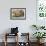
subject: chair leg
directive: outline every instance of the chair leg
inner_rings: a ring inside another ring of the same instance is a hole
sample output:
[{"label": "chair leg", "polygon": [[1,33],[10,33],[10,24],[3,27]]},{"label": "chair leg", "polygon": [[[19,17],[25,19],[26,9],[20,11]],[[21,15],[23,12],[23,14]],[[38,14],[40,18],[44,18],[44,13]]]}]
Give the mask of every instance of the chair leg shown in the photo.
[{"label": "chair leg", "polygon": [[4,43],[5,41],[5,46],[7,46],[7,34],[5,34],[5,40]]},{"label": "chair leg", "polygon": [[5,46],[7,46],[7,42],[5,40]]}]

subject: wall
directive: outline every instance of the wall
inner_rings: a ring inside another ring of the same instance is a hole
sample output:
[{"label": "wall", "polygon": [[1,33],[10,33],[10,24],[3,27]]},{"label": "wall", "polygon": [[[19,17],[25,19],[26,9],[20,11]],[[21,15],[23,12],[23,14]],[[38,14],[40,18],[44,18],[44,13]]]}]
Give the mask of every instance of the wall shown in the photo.
[{"label": "wall", "polygon": [[[6,32],[10,32],[10,30],[6,30],[12,27],[17,27],[15,26],[19,27],[19,32],[26,32],[24,33],[29,32],[30,32],[30,36],[32,36],[32,33],[36,31],[32,31],[31,26],[32,24],[36,24],[36,0],[0,0],[0,34],[2,34]],[[10,20],[10,8],[26,8],[26,20]],[[1,38],[1,37],[0,36],[0,38]]]}]

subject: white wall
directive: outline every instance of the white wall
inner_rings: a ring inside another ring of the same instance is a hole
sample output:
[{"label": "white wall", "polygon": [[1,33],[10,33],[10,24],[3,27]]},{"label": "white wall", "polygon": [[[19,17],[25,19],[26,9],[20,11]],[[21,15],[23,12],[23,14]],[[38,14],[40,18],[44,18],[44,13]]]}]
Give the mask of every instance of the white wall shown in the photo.
[{"label": "white wall", "polygon": [[[13,27],[17,27],[15,26],[19,27],[19,31],[22,32],[30,32],[30,36],[32,36],[32,32],[33,32],[30,26],[33,24],[36,24],[36,0],[0,0],[0,34],[5,33],[3,32],[7,32],[7,29]],[[10,8],[26,8],[26,20],[10,20]],[[8,29],[8,31],[9,31],[9,30]]]}]

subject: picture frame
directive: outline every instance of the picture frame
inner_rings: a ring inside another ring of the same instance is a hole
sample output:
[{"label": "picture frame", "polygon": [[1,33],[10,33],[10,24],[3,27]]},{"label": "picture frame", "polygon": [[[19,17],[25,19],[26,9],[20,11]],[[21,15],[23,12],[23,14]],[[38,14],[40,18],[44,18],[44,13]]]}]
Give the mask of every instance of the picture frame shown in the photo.
[{"label": "picture frame", "polygon": [[26,8],[10,8],[10,19],[13,20],[26,20]]},{"label": "picture frame", "polygon": [[45,23],[46,19],[46,3],[45,5],[46,1],[46,0],[37,0],[36,3],[36,24],[39,25],[44,25],[42,26],[46,25]]},{"label": "picture frame", "polygon": [[36,4],[37,2],[36,6],[37,12],[37,16],[40,18],[46,18],[46,3],[45,5],[46,1],[44,0],[37,0]]}]

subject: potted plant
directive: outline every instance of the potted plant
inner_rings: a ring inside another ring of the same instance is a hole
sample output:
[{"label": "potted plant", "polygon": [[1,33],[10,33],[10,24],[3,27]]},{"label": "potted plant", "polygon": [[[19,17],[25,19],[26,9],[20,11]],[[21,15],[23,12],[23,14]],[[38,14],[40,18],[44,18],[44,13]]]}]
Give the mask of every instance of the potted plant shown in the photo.
[{"label": "potted plant", "polygon": [[46,38],[43,36],[46,36],[45,34],[46,34],[45,32],[35,32],[33,35],[37,38],[37,42],[40,43],[41,43],[40,41],[43,37]]}]

